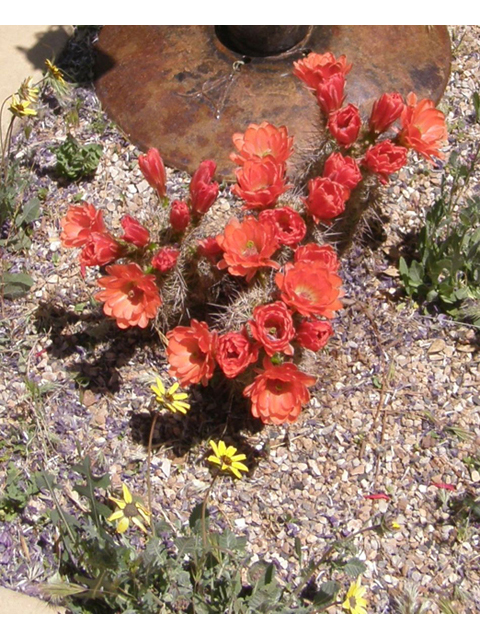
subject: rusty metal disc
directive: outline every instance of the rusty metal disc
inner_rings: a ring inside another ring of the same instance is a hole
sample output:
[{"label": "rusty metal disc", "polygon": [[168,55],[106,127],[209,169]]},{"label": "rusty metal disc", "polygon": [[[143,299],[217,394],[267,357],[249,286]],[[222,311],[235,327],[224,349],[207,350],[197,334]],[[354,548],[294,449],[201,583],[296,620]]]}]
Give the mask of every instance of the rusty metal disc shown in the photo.
[{"label": "rusty metal disc", "polygon": [[451,54],[448,30],[442,26],[314,26],[306,28],[306,35],[291,49],[281,54],[262,57],[249,57],[228,48],[221,40],[221,27],[207,26],[104,26],[99,35],[96,89],[102,104],[109,115],[142,150],[157,146],[167,165],[192,173],[203,159],[214,159],[218,164],[217,178],[232,178],[235,167],[228,157],[233,150],[232,133],[245,130],[250,123],[260,123],[266,120],[277,126],[286,125],[295,139],[295,149],[310,147],[313,138],[318,135],[319,109],[314,97],[292,73],[292,63],[310,51],[321,53],[331,50],[336,56],[345,54],[354,67],[347,78],[347,101],[357,104],[366,115],[373,101],[385,92],[398,92],[405,95],[410,91],[438,102],[443,93],[449,77]]}]

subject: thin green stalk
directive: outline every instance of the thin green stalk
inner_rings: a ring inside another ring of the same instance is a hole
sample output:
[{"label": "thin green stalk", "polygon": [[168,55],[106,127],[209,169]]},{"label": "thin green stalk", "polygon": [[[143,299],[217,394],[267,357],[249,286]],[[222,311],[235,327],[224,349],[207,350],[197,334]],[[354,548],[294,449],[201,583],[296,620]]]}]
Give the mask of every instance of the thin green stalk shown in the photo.
[{"label": "thin green stalk", "polygon": [[155,413],[151,426],[149,436],[147,455],[147,491],[148,503],[150,515],[150,524],[152,531],[152,533],[155,537],[155,529],[153,520],[152,501],[151,478],[151,463],[152,451],[153,437],[154,431],[158,417],[158,413]]},{"label": "thin green stalk", "polygon": [[219,474],[217,470],[208,488],[203,501],[202,506],[202,532],[204,552],[205,554],[206,545],[207,541],[206,528],[206,509],[208,498],[217,478],[218,478]]},{"label": "thin green stalk", "polygon": [[[336,544],[335,543],[328,547],[322,555],[318,562],[315,563],[315,564],[300,583],[293,592],[293,596],[298,596],[304,587],[308,582],[321,565],[327,560],[329,556],[336,548]],[[371,525],[371,526],[361,529],[349,535],[342,540],[341,539],[341,543],[344,543],[363,533],[376,529],[378,525]]]}]

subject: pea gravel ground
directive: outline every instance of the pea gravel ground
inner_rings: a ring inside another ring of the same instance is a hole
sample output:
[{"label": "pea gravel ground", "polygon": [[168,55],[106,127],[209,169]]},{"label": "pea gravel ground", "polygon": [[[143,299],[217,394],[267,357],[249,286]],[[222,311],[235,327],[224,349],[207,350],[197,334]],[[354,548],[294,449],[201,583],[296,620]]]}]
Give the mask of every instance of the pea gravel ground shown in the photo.
[{"label": "pea gravel ground", "polygon": [[[383,234],[377,242],[354,247],[342,264],[346,304],[335,320],[335,337],[311,366],[319,381],[298,423],[288,428],[252,425],[246,412],[230,411],[212,395],[191,389],[192,410],[187,418],[161,418],[155,433],[152,472],[154,512],[184,521],[210,483],[208,439],[223,437],[247,454],[251,473],[238,483],[226,478],[215,486],[211,500],[215,520],[247,536],[253,557],[275,560],[282,580],[292,580],[298,569],[293,543],[298,535],[305,555],[318,558],[333,539],[347,535],[387,515],[399,523],[400,528],[382,537],[371,531],[356,540],[367,570],[363,578],[370,613],[440,612],[449,607],[464,613],[480,613],[480,525],[475,519],[456,515],[452,505],[468,496],[479,498],[480,387],[478,334],[469,326],[456,323],[443,314],[426,315],[411,300],[402,297],[397,268],[400,247],[405,238],[419,229],[425,211],[438,193],[442,168],[431,170],[421,162],[404,169],[385,191]],[[27,297],[14,301],[3,300],[0,327],[0,493],[5,488],[8,464],[23,470],[27,476],[43,468],[59,479],[66,507],[74,511],[79,500],[73,489],[76,479],[70,468],[80,453],[91,457],[98,472],[109,472],[117,489],[125,482],[140,495],[146,495],[146,440],[151,421],[150,381],[157,372],[168,382],[162,344],[155,330],[121,332],[105,318],[91,296],[96,291],[94,270],[81,279],[76,252],[61,247],[59,221],[72,201],[81,197],[104,210],[107,225],[118,230],[120,217],[127,213],[146,223],[155,212],[156,202],[136,163],[139,152],[103,114],[91,84],[76,61],[90,52],[77,32],[59,63],[78,81],[67,104],[60,108],[54,99],[46,100],[27,141],[22,133],[16,139],[15,156],[33,171],[31,195],[44,188],[43,216],[33,225],[31,250],[18,254],[0,248],[3,265],[30,272],[36,283]],[[54,549],[58,534],[43,514],[52,504],[46,493],[34,495],[20,514],[0,524],[0,585],[32,594],[59,569]],[[480,140],[480,125],[474,121],[472,97],[480,76],[480,26],[451,27],[453,58],[451,78],[440,107],[446,115],[450,146],[467,159]],[[64,140],[69,129],[81,142],[101,142],[105,151],[94,179],[73,184],[58,183],[53,172],[55,159],[50,147]],[[188,187],[187,175],[168,169],[170,197],[182,197]],[[237,205],[226,188],[213,211],[232,214]],[[469,193],[480,192],[479,169],[469,185]],[[386,492],[390,499],[370,500],[364,496]],[[35,395],[27,381],[34,382],[42,393]]]}]

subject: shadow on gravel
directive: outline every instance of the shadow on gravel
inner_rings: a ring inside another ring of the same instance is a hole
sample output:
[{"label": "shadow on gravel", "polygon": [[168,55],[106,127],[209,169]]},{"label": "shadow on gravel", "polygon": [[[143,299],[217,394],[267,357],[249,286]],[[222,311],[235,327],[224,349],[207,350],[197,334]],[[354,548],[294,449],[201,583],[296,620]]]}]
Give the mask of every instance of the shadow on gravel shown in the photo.
[{"label": "shadow on gravel", "polygon": [[264,451],[259,451],[249,445],[247,439],[240,431],[249,435],[261,431],[264,427],[261,421],[252,416],[246,399],[239,395],[231,395],[227,384],[217,388],[207,387],[200,390],[191,389],[189,400],[191,408],[187,415],[178,417],[167,412],[157,412],[153,410],[131,414],[130,425],[133,441],[148,447],[151,428],[156,414],[157,418],[154,428],[152,443],[154,450],[160,447],[167,447],[175,457],[182,457],[199,444],[208,445],[209,440],[223,440],[227,445],[232,445],[248,456],[247,467],[256,466],[256,462],[265,455]]},{"label": "shadow on gravel", "polygon": [[101,308],[88,313],[78,313],[66,310],[59,305],[40,303],[35,315],[35,325],[38,333],[49,334],[52,343],[45,349],[51,356],[59,360],[71,360],[65,363],[65,369],[72,373],[79,387],[101,394],[114,393],[119,390],[121,377],[119,370],[129,362],[137,351],[148,349],[155,352],[158,345],[158,338],[156,334],[138,329],[130,329],[128,333],[120,329],[109,319],[105,317]]}]

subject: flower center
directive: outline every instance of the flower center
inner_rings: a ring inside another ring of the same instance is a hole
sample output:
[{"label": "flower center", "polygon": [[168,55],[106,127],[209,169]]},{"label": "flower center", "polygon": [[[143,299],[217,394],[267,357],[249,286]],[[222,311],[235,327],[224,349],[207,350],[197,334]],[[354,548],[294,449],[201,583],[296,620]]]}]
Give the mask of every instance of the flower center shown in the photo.
[{"label": "flower center", "polygon": [[242,253],[242,255],[247,257],[250,256],[258,254],[258,250],[253,240],[248,240],[245,245],[245,247]]},{"label": "flower center", "polygon": [[125,516],[130,518],[134,517],[138,517],[140,515],[138,510],[134,504],[132,503],[127,503],[124,509],[123,508],[123,512]]}]

